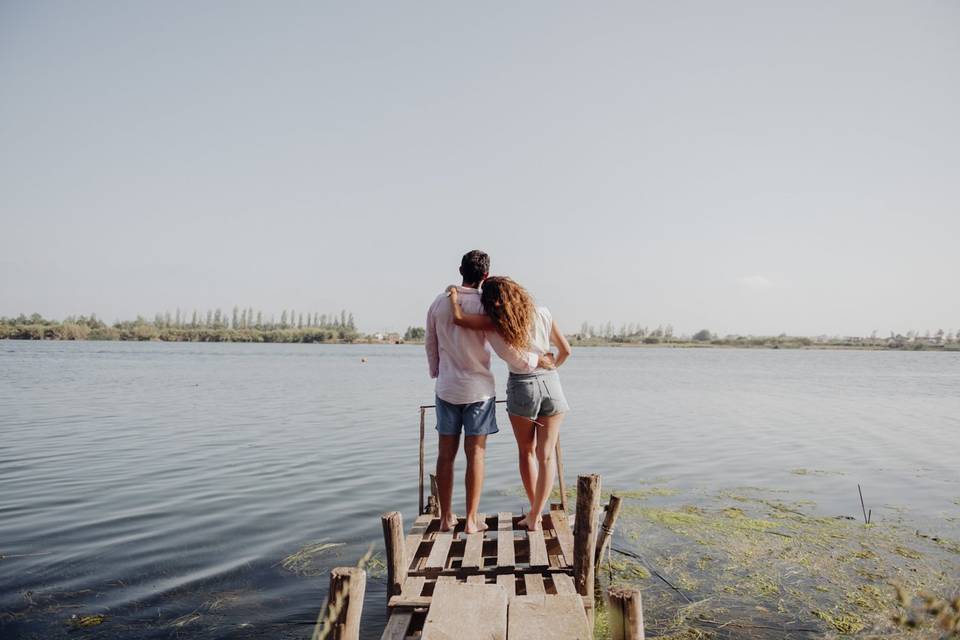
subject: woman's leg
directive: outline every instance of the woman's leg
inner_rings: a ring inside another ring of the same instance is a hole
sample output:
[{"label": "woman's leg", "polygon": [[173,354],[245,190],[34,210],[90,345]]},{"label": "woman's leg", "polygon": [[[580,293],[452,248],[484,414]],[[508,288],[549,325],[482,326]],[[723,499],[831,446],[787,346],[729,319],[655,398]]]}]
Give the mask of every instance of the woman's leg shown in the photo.
[{"label": "woman's leg", "polygon": [[530,419],[510,414],[509,416],[517,443],[519,460],[519,470],[521,479],[530,504],[534,504],[536,486],[538,478],[536,452],[536,427]]},{"label": "woman's leg", "polygon": [[539,418],[538,420],[542,426],[537,428],[536,454],[539,465],[535,496],[530,513],[527,517],[527,529],[536,530],[541,527],[541,515],[552,492],[555,475],[555,449],[559,433],[560,426],[566,414],[561,413],[552,416]]}]

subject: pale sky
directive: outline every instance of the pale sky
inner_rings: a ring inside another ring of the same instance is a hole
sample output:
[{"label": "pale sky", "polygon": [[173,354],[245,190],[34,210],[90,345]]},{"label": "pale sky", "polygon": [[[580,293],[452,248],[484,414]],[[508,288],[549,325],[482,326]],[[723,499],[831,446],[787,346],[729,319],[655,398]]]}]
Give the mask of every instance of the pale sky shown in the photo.
[{"label": "pale sky", "polygon": [[421,325],[431,298],[456,277],[460,254],[475,247],[491,253],[494,273],[512,276],[528,287],[570,333],[584,321],[674,325],[678,334],[706,327],[720,333],[862,334],[960,328],[960,4],[954,1],[654,2],[595,3],[45,2],[0,1],[0,315],[37,312],[51,317],[94,312],[108,320],[164,311],[250,306],[270,312],[352,310],[364,331]]}]

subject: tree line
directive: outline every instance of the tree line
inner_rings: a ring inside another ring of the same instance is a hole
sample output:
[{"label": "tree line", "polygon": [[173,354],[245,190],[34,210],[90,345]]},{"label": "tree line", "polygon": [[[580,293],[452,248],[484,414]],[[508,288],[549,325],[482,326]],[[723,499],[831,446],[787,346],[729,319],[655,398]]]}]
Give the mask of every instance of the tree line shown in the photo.
[{"label": "tree line", "polygon": [[174,312],[157,313],[152,320],[139,316],[134,320],[118,321],[108,324],[95,315],[68,316],[61,321],[47,319],[38,314],[0,317],[0,339],[133,340],[191,341],[198,342],[352,342],[361,336],[356,328],[353,314],[344,310],[339,313],[324,314],[313,312],[298,312],[293,309],[281,311],[278,321],[276,314],[267,315],[250,307],[242,308],[236,305],[229,314],[219,309],[212,309],[201,312],[194,310],[188,314],[179,309]]}]

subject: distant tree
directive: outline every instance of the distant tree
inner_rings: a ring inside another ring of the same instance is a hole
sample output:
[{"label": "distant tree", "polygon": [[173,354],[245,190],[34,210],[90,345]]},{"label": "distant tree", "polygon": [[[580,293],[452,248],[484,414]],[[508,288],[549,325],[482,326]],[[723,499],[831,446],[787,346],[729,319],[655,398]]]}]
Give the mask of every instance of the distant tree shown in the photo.
[{"label": "distant tree", "polygon": [[352,313],[350,313],[348,317],[347,324],[347,328],[351,330],[355,330],[356,329],[355,324],[354,317]]},{"label": "distant tree", "polygon": [[339,326],[344,328],[347,327],[347,315],[345,310],[342,310],[340,316],[340,322]]},{"label": "distant tree", "polygon": [[175,321],[175,326],[179,329],[182,325],[181,309],[178,306],[176,310]]},{"label": "distant tree", "polygon": [[195,329],[198,325],[198,312],[195,310],[193,310],[192,314],[191,323],[191,327]]},{"label": "distant tree", "polygon": [[258,329],[262,327],[263,326],[263,322],[262,311],[258,311],[256,317],[256,325]]},{"label": "distant tree", "polygon": [[672,325],[668,324],[665,329],[664,332],[664,337],[668,338],[672,338],[673,336],[674,330]]},{"label": "distant tree", "polygon": [[213,319],[213,313],[210,309],[206,313],[206,317],[204,327],[209,329],[212,325]]},{"label": "distant tree", "polygon": [[298,321],[297,326],[302,329],[304,325],[303,313],[300,313],[298,317]]},{"label": "distant tree", "polygon": [[286,328],[287,326],[287,311],[283,310],[281,315],[280,324],[281,328]]},{"label": "distant tree", "polygon": [[701,341],[703,342],[711,340],[712,336],[710,331],[707,329],[702,329],[693,335],[693,341]]},{"label": "distant tree", "polygon": [[410,326],[412,327],[408,327],[404,335],[404,341],[419,341],[424,339],[425,335],[425,329],[422,327],[414,327]]}]

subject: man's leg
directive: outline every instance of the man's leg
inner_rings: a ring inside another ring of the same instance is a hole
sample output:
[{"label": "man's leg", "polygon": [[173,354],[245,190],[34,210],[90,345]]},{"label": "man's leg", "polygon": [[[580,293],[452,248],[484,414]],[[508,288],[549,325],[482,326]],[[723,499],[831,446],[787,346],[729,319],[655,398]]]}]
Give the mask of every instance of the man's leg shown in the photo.
[{"label": "man's leg", "polygon": [[440,506],[441,530],[446,532],[456,525],[456,517],[452,510],[452,500],[455,459],[459,448],[460,435],[446,435],[440,434],[436,469]]},{"label": "man's leg", "polygon": [[464,446],[467,462],[465,479],[466,491],[466,518],[465,533],[473,533],[487,529],[486,524],[477,522],[480,497],[482,492],[485,468],[485,454],[486,434],[478,436],[466,436],[464,440]]}]

